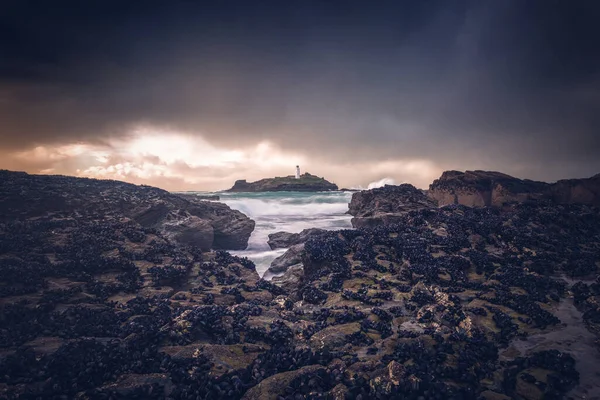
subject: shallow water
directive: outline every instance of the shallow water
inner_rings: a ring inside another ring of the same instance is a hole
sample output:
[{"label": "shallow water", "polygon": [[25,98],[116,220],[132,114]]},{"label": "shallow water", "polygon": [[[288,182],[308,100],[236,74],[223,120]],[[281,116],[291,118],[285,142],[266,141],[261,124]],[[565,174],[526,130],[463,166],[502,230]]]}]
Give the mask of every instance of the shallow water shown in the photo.
[{"label": "shallow water", "polygon": [[600,400],[600,354],[593,342],[597,337],[586,328],[581,312],[575,306],[572,298],[562,299],[553,311],[563,324],[559,327],[555,327],[550,331],[531,335],[525,340],[516,340],[511,343],[511,347],[519,351],[522,356],[543,350],[554,349],[571,354],[576,361],[575,367],[580,374],[580,384],[569,392],[566,395],[575,399]]},{"label": "shallow water", "polygon": [[351,228],[350,215],[346,214],[352,194],[351,192],[264,192],[262,193],[214,193],[220,196],[220,201],[245,214],[256,222],[256,226],[249,240],[247,249],[242,251],[231,251],[235,255],[247,257],[253,261],[260,276],[270,279],[272,276],[265,274],[273,260],[284,253],[286,249],[271,250],[267,243],[269,234],[281,231],[296,233],[308,228],[318,228],[330,230],[334,230]]}]

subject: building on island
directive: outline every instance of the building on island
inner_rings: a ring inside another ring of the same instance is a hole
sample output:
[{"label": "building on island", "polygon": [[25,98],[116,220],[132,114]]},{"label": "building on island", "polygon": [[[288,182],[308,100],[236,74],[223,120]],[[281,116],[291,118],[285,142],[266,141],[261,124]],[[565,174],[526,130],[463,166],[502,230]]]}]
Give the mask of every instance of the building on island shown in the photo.
[{"label": "building on island", "polygon": [[296,170],[295,179],[300,179],[300,168],[298,164],[296,167]]}]

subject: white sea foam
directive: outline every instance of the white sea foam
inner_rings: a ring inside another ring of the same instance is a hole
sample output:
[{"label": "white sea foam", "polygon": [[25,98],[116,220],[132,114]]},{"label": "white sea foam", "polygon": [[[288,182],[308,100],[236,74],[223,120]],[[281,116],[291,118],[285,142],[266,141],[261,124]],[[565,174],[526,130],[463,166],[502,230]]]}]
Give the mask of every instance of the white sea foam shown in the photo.
[{"label": "white sea foam", "polygon": [[281,231],[296,233],[311,227],[333,230],[351,228],[350,220],[351,216],[346,214],[351,196],[350,192],[324,192],[312,193],[290,192],[269,192],[265,193],[219,193],[221,200],[232,208],[240,211],[256,221],[255,229],[251,236],[246,250],[231,253],[250,258],[256,265],[258,274],[263,276],[273,260],[284,253],[285,249],[271,250],[267,243],[269,234]]},{"label": "white sea foam", "polygon": [[385,177],[377,181],[374,181],[369,183],[366,188],[361,185],[356,186],[351,188],[354,190],[368,190],[377,188],[382,187],[386,185],[397,185],[396,181],[392,178],[388,177]]},{"label": "white sea foam", "polygon": [[367,189],[372,189],[382,187],[386,185],[394,185],[396,184],[394,179],[393,178],[385,177],[380,180],[369,183]]}]

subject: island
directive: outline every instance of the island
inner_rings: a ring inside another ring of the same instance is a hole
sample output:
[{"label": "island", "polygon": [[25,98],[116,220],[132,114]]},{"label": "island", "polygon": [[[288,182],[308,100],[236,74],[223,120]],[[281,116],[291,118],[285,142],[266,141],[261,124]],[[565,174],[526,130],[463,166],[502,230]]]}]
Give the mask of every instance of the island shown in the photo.
[{"label": "island", "polygon": [[283,177],[266,178],[253,182],[248,182],[245,180],[237,180],[232,188],[226,192],[267,192],[290,191],[315,192],[322,191],[334,191],[338,190],[338,186],[321,177],[313,175],[307,172],[301,175],[295,176],[291,175]]}]

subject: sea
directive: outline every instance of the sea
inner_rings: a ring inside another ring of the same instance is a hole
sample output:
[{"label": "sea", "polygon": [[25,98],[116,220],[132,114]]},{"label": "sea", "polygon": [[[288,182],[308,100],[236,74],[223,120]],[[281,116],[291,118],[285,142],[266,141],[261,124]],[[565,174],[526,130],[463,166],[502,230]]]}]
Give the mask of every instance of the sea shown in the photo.
[{"label": "sea", "polygon": [[293,233],[298,233],[304,229],[315,227],[330,230],[337,230],[351,228],[351,216],[346,214],[352,194],[349,190],[335,192],[287,192],[233,193],[225,192],[213,193],[220,196],[220,201],[235,209],[240,211],[255,221],[256,225],[245,250],[230,252],[235,255],[249,258],[255,263],[258,274],[266,279],[270,279],[274,276],[266,272],[273,260],[284,253],[288,249],[281,249],[271,250],[267,242],[269,234],[281,231]]}]

